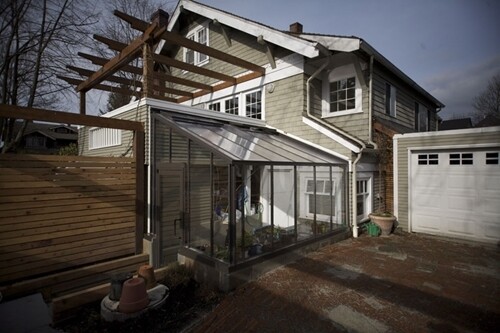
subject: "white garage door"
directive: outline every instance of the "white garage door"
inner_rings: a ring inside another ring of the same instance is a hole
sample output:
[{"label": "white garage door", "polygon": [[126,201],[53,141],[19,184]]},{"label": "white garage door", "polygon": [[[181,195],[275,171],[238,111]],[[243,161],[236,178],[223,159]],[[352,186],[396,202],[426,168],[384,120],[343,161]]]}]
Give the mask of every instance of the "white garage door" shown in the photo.
[{"label": "white garage door", "polygon": [[475,150],[449,151],[432,151],[411,153],[410,186],[410,200],[409,204],[411,231],[453,236],[484,241],[497,242],[500,238],[500,176],[499,149],[481,151]]}]

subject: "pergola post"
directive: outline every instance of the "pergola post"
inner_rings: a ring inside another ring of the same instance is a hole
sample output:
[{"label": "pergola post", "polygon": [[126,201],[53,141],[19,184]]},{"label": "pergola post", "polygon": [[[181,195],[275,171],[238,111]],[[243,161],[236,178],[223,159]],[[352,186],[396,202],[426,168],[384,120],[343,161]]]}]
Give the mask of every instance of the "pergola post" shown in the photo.
[{"label": "pergola post", "polygon": [[144,98],[149,97],[153,97],[154,93],[153,92],[153,83],[154,85],[153,76],[153,61],[151,47],[151,43],[144,43],[143,48],[143,87],[142,92]]},{"label": "pergola post", "polygon": [[84,91],[80,91],[80,113],[81,115],[85,115],[86,113],[86,92]]}]

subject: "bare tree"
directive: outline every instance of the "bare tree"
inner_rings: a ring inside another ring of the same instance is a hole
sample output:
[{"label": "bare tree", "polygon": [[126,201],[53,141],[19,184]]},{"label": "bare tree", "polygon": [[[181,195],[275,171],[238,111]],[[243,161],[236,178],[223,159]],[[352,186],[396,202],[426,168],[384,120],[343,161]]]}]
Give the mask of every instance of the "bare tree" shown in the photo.
[{"label": "bare tree", "polygon": [[474,98],[473,102],[473,106],[477,112],[473,115],[475,123],[476,123],[488,116],[493,116],[500,120],[500,72],[494,76],[494,77],[490,79],[488,86],[482,93]]},{"label": "bare tree", "polygon": [[[66,72],[65,66],[73,61],[77,48],[81,48],[89,39],[88,28],[96,23],[98,16],[89,11],[89,2],[80,0],[10,0],[2,2],[0,9],[0,103],[5,104],[33,107],[53,108],[58,105],[60,92],[71,87],[57,80],[55,76]],[[15,118],[0,118],[0,140],[3,144],[2,153],[15,149],[20,140],[27,125],[25,120],[18,133],[14,133]]]}]

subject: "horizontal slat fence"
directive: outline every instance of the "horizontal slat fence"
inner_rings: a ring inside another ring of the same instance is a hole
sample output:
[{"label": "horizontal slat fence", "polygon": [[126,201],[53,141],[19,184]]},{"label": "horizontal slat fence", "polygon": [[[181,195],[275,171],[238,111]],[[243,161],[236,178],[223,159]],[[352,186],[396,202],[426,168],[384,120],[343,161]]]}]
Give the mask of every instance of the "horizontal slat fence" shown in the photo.
[{"label": "horizontal slat fence", "polygon": [[136,250],[136,166],[134,158],[69,156],[25,155],[0,155],[0,285],[18,281],[135,254]]}]

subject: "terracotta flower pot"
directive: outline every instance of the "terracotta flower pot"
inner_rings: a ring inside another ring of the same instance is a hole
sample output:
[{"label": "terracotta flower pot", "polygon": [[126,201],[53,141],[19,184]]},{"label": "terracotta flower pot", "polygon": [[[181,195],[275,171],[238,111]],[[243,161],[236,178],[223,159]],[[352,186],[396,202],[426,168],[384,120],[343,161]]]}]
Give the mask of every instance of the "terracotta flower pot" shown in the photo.
[{"label": "terracotta flower pot", "polygon": [[157,283],[155,276],[154,269],[152,265],[143,265],[139,267],[138,272],[138,277],[140,277],[144,279],[146,284],[146,289],[148,290],[155,287]]},{"label": "terracotta flower pot", "polygon": [[369,217],[371,221],[377,225],[378,225],[381,230],[381,236],[388,236],[392,231],[395,220],[396,222],[396,217],[388,214],[386,217],[384,213],[384,215],[370,214]]},{"label": "terracotta flower pot", "polygon": [[145,280],[142,278],[132,278],[124,282],[118,308],[119,311],[125,313],[134,313],[143,310],[149,304],[149,300],[148,295],[146,289]]}]

